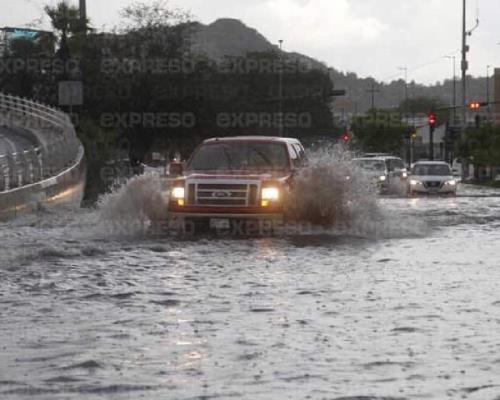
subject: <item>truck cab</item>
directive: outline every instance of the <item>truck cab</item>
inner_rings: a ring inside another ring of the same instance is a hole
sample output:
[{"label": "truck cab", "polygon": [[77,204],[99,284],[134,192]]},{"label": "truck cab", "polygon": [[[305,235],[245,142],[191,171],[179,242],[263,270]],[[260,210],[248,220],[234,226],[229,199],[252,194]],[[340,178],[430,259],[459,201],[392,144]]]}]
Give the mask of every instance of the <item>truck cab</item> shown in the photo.
[{"label": "truck cab", "polygon": [[171,173],[180,174],[172,182],[169,203],[169,216],[191,225],[191,229],[207,228],[228,229],[236,222],[283,222],[285,200],[288,194],[294,173],[307,163],[303,146],[297,139],[276,137],[242,136],[207,139],[196,148],[189,160],[181,165],[170,165]]}]

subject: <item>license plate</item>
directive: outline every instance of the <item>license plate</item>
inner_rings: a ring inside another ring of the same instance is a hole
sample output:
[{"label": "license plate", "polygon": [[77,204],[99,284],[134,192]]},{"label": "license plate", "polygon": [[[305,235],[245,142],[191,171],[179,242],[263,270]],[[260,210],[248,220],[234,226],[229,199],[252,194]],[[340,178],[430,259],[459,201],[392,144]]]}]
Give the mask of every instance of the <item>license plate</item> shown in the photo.
[{"label": "license plate", "polygon": [[210,221],[210,228],[215,229],[229,229],[230,227],[230,223],[229,219],[223,218],[211,218]]}]

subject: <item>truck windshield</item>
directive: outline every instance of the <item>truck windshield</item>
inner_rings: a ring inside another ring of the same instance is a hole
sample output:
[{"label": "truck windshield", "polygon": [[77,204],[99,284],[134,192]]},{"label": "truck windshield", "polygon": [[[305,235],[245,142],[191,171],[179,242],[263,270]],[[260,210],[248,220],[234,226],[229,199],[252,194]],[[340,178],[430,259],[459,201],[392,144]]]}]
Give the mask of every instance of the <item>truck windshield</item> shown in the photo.
[{"label": "truck windshield", "polygon": [[413,175],[424,176],[447,176],[452,175],[449,165],[433,165],[429,164],[427,165],[416,165],[413,170]]},{"label": "truck windshield", "polygon": [[287,149],[284,144],[276,143],[255,143],[227,142],[225,143],[212,143],[201,146],[193,156],[187,167],[188,170],[203,171],[226,170],[283,170],[289,168],[289,163]]}]

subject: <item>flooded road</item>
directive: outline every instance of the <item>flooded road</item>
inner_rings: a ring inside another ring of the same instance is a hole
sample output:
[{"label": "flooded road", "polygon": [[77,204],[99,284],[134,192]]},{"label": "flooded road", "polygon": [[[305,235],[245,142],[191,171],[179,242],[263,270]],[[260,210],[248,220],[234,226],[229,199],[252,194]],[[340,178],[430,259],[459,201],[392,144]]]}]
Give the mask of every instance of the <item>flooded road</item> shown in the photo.
[{"label": "flooded road", "polygon": [[500,191],[462,186],[458,198],[383,198],[379,202],[386,219],[366,231],[376,233],[346,235],[335,230],[249,239],[205,237],[190,239],[142,235],[114,236],[99,228],[94,210],[47,212],[0,225],[0,399],[335,399],[500,399]]}]

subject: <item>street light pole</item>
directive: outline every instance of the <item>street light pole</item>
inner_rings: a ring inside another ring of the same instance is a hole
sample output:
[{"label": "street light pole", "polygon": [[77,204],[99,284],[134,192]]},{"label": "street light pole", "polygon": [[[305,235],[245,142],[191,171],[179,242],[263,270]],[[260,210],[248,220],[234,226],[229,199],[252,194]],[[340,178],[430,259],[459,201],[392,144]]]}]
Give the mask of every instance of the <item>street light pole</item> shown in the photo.
[{"label": "street light pole", "polygon": [[486,70],[486,96],[487,108],[488,118],[488,122],[490,122],[491,113],[490,98],[490,79],[489,70],[491,67],[491,65],[487,65]]},{"label": "street light pole", "polygon": [[367,92],[371,94],[371,110],[374,111],[375,109],[375,94],[380,92],[380,90],[376,89],[375,90],[375,85],[373,82],[371,85],[371,89],[367,90]]},{"label": "street light pole", "polygon": [[399,70],[404,71],[405,75],[405,105],[404,109],[405,113],[405,117],[407,117],[407,113],[408,99],[408,87],[407,76],[408,68],[406,67],[400,67]]},{"label": "street light pole", "polygon": [[279,136],[282,137],[283,135],[283,112],[282,108],[283,92],[283,66],[282,47],[283,41],[281,38],[279,41],[280,58],[280,62],[279,79],[279,130]]},{"label": "street light pole", "polygon": [[[405,124],[408,124],[408,83],[407,76],[408,68],[406,67],[399,67],[398,69],[402,71],[404,71],[405,83],[405,91],[404,110],[403,108],[404,116],[404,120]],[[406,149],[405,150],[405,160],[408,153]],[[411,138],[410,141],[410,152],[411,154],[411,149],[412,145],[411,142]],[[411,162],[412,155],[410,154],[410,164]]]}]

